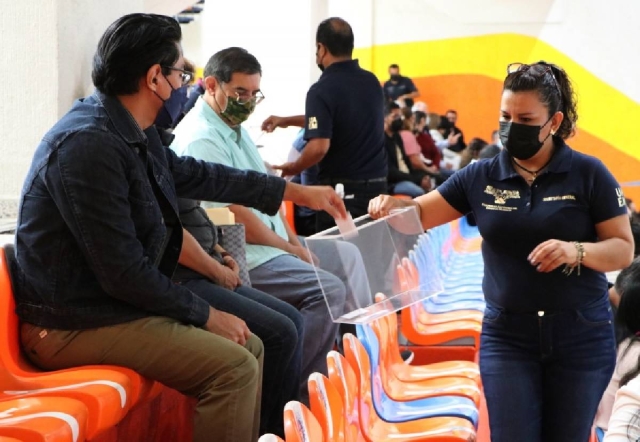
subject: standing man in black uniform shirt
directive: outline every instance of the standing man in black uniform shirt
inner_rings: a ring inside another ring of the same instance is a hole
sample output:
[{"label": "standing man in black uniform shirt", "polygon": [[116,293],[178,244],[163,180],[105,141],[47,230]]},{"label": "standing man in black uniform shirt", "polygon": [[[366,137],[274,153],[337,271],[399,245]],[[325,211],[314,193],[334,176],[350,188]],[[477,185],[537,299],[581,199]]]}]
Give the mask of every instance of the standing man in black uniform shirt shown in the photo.
[{"label": "standing man in black uniform shirt", "polygon": [[[351,26],[341,18],[334,17],[324,20],[318,27],[316,37],[316,62],[323,73],[318,81],[307,92],[305,115],[286,117],[271,116],[263,122],[262,129],[271,133],[276,127],[298,126],[306,128],[304,138],[309,141],[297,161],[275,167],[282,170],[282,176],[293,176],[314,165],[319,164],[319,184],[334,186],[341,182],[344,186],[346,206],[354,218],[367,214],[368,203],[371,198],[387,191],[387,160],[384,144],[384,115],[382,91],[376,77],[370,72],[359,67],[358,60],[352,59],[354,38]],[[319,212],[316,216],[316,227],[319,232],[335,225],[333,218],[325,212]]]},{"label": "standing man in black uniform shirt", "polygon": [[[413,99],[419,96],[418,90],[413,82],[410,78],[400,75],[400,67],[396,64],[389,65],[389,71],[390,79],[385,82],[383,86],[384,95],[385,99],[385,103],[396,102],[396,101],[403,102],[405,107],[411,108],[414,103]],[[402,102],[398,104],[402,106]]]}]

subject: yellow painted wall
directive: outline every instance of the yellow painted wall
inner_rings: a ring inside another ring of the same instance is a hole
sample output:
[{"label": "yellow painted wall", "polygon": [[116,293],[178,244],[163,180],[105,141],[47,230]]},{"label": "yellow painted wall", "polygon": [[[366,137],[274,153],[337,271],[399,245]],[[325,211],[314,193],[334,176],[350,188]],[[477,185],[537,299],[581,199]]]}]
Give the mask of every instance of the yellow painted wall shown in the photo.
[{"label": "yellow painted wall", "polygon": [[[597,77],[563,52],[534,37],[510,33],[489,35],[380,45],[357,49],[355,56],[359,58],[362,66],[374,72],[381,81],[387,80],[388,65],[395,62],[401,66],[401,73],[413,79],[421,94],[419,101],[425,101],[432,112],[444,113],[449,108],[457,109],[459,116],[459,126],[464,130],[466,140],[478,136],[488,140],[492,131],[498,127],[499,101],[507,64],[517,61],[527,63],[543,60],[563,67],[573,81],[578,97],[578,135],[567,142],[574,148],[600,158],[621,183],[640,180],[640,149],[634,127],[640,119],[640,106],[629,97]],[[624,190],[633,200],[640,201],[640,187],[628,187]]]}]

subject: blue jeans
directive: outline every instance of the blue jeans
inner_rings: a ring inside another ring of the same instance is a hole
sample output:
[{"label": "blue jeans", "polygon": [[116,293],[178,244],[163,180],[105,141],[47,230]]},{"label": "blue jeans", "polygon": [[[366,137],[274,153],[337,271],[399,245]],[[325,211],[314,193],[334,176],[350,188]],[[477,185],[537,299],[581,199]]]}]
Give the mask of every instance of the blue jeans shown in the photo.
[{"label": "blue jeans", "polygon": [[578,310],[554,312],[511,313],[487,304],[483,321],[480,352],[480,370],[488,407],[492,442],[584,442],[588,440],[594,417],[601,397],[612,375],[615,365],[616,353],[611,310],[606,296]]},{"label": "blue jeans", "polygon": [[394,194],[400,194],[407,195],[413,198],[419,197],[425,193],[424,189],[418,185],[410,181],[402,181],[393,185],[392,192]]},{"label": "blue jeans", "polygon": [[245,321],[250,331],[262,340],[264,347],[264,356],[260,432],[262,434],[270,432],[284,436],[282,413],[285,404],[291,400],[298,400],[302,354],[303,334],[303,319],[301,314],[292,306],[256,289],[245,287],[239,287],[233,292],[204,279],[183,280],[181,284],[209,303],[214,308],[234,315]]},{"label": "blue jeans", "polygon": [[[337,311],[341,310],[348,290],[337,271],[331,273],[320,269],[316,272],[313,266],[292,255],[286,254],[274,258],[249,271],[253,287],[270,294],[298,309],[304,319],[305,335],[304,339],[300,389],[302,402],[308,399],[307,379],[312,372],[327,373],[326,355],[333,347],[337,333],[338,324],[332,322],[325,295],[330,299],[329,304]],[[357,259],[356,247],[349,247],[354,249],[353,259]],[[324,293],[317,280],[321,280]],[[334,259],[338,264],[341,259]],[[348,262],[344,268],[350,267]],[[300,240],[304,245],[304,238]]]}]

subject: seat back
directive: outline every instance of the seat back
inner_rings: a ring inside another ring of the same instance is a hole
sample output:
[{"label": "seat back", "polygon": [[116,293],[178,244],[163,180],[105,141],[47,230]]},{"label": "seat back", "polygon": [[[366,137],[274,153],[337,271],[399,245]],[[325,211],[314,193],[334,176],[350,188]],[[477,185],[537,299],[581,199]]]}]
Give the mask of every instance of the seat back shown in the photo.
[{"label": "seat back", "polygon": [[285,437],[287,442],[324,442],[323,433],[322,428],[313,414],[304,404],[296,401],[290,401],[285,405],[284,412]]},{"label": "seat back", "polygon": [[13,245],[6,245],[0,249],[0,371],[13,373],[17,372],[18,367],[23,367],[26,363],[22,356],[19,343],[19,321],[15,311],[15,302],[13,288],[11,278],[11,266],[15,259],[14,250]]},{"label": "seat back", "polygon": [[[387,349],[387,354],[390,359],[390,363],[396,364],[397,363],[403,363],[400,353],[400,350],[397,332],[397,315],[386,315],[378,320],[376,326],[380,331],[380,335],[386,334],[387,338],[386,337],[387,346],[382,347]],[[408,309],[404,309],[402,314],[404,314],[404,310],[410,310]]]},{"label": "seat back", "polygon": [[[371,439],[370,429],[375,427],[376,422],[380,419],[374,407],[371,388],[372,384],[371,371],[371,367],[368,354],[362,344],[354,335],[348,333],[343,336],[345,356],[347,360],[355,372],[359,382],[359,407],[358,412],[361,431],[367,439]],[[381,381],[377,380],[378,386]]]},{"label": "seat back", "polygon": [[289,226],[294,233],[296,232],[295,227],[295,207],[293,201],[283,201],[281,205],[281,210],[284,215],[287,222]]},{"label": "seat back", "polygon": [[344,406],[340,395],[329,379],[319,373],[312,373],[309,378],[308,382],[310,402],[310,407],[312,412],[322,427],[325,441],[338,442],[343,442],[345,438],[344,433]]},{"label": "seat back", "polygon": [[330,351],[327,355],[327,360],[329,379],[342,400],[344,417],[344,430],[345,442],[360,442],[365,440],[361,431],[359,415],[359,387],[357,378],[353,369],[344,356],[335,351]]}]

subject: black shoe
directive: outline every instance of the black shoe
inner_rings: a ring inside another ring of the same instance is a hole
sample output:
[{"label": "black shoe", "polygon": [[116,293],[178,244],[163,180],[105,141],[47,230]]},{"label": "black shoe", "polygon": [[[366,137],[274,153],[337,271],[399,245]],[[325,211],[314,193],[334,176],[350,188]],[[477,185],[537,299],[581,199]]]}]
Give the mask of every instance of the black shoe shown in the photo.
[{"label": "black shoe", "polygon": [[405,351],[401,351],[400,354],[405,364],[410,365],[414,358],[414,354],[412,351],[408,350],[403,350]]}]

